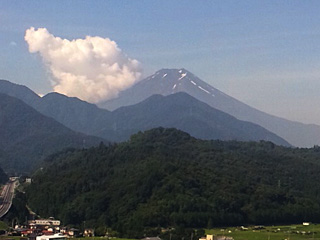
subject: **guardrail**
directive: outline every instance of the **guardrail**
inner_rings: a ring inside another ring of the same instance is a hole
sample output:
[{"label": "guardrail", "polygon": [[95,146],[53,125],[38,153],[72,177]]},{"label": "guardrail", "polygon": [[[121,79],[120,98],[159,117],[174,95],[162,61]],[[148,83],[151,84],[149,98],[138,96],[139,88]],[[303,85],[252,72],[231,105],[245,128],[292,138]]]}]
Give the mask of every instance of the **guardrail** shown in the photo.
[{"label": "guardrail", "polygon": [[[10,181],[7,185],[6,189],[5,190],[4,198],[1,206],[0,207],[0,218],[1,218],[7,214],[10,209],[12,205],[12,200],[14,195],[14,191],[16,183],[14,180],[14,182]],[[1,212],[8,203],[9,201],[9,205],[6,208],[4,212]],[[9,193],[9,197],[8,195]]]}]

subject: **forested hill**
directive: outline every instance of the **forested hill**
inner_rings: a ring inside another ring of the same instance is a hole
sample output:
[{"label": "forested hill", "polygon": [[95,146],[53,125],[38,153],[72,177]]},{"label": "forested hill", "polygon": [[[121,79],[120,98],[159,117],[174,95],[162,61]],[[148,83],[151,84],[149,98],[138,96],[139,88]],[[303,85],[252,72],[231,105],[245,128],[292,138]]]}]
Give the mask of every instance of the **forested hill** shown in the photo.
[{"label": "forested hill", "polygon": [[320,222],[320,187],[319,183],[320,169],[320,149],[316,147],[311,149],[299,149],[280,147],[268,142],[231,142],[198,140],[183,132],[173,129],[158,128],[131,136],[130,141],[112,146],[101,146],[85,150],[70,150],[47,159],[48,165],[34,174],[33,183],[27,190],[27,196],[30,207],[43,217],[54,216],[62,220],[64,224],[82,225],[85,220],[87,227],[111,227],[127,236],[136,237],[143,233],[142,229],[146,227],[173,226],[196,227],[209,227],[221,225],[270,224],[307,221]]}]

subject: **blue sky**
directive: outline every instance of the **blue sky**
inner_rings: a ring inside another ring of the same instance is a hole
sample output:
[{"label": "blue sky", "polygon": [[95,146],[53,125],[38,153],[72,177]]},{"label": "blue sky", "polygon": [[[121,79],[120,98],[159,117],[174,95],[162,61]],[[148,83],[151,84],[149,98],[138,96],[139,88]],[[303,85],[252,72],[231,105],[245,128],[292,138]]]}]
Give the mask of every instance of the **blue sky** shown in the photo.
[{"label": "blue sky", "polygon": [[36,28],[43,27],[56,36],[69,39],[83,38],[87,35],[108,38],[115,41],[125,54],[142,62],[144,77],[162,68],[185,68],[222,91],[256,108],[278,116],[307,123],[320,123],[320,8],[320,1],[271,0],[265,1],[229,1],[225,0],[217,1],[160,0],[96,1],[24,1],[0,0],[0,78],[24,85],[39,93],[51,92],[50,76],[39,55],[29,53],[27,44],[24,40],[25,31],[32,26]]}]

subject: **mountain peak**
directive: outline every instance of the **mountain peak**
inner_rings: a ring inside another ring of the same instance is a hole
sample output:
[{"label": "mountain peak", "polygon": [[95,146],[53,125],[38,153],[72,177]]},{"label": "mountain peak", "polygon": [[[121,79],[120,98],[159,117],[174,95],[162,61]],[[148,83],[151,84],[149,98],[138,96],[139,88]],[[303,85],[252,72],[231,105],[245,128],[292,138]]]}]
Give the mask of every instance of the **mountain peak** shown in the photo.
[{"label": "mountain peak", "polygon": [[109,110],[113,110],[122,106],[126,106],[135,104],[141,102],[146,99],[155,94],[159,94],[165,96],[179,92],[185,92],[197,99],[208,104],[212,107],[227,113],[241,120],[252,122],[262,126],[271,131],[288,140],[292,145],[304,147],[309,147],[320,143],[319,136],[320,126],[312,126],[290,121],[277,117],[268,114],[253,108],[234,98],[220,91],[209,84],[203,81],[190,72],[183,68],[178,69],[161,69],[154,74],[139,82],[130,88],[120,93],[117,98],[99,104],[100,108],[105,108]]},{"label": "mountain peak", "polygon": [[[140,85],[148,86],[148,88],[156,86],[157,91],[153,93],[164,95],[167,95],[179,92],[185,92],[189,93],[192,92],[196,94],[201,94],[208,95],[208,97],[213,98],[217,95],[221,94],[221,92],[200,79],[196,76],[184,68],[178,69],[162,69],[158,71],[141,82]],[[136,85],[139,86],[139,83]]]},{"label": "mountain peak", "polygon": [[41,98],[41,97],[27,87],[25,86],[10,82],[6,80],[1,80],[0,78],[0,92],[5,94],[9,96],[18,98],[24,102],[32,106],[33,106],[39,102]]},{"label": "mountain peak", "polygon": [[163,68],[161,69],[156,72],[155,73],[155,74],[162,73],[177,72],[189,72],[184,68]]},{"label": "mountain peak", "polygon": [[[159,94],[165,96],[179,92],[185,92],[190,95],[197,96],[201,95],[205,98],[215,99],[224,94],[200,79],[196,76],[184,68],[177,68],[175,69],[162,69],[154,73],[154,74],[139,82],[131,88],[120,93],[118,98],[110,100],[106,102],[98,104],[100,107],[105,108],[110,110],[114,110],[120,106],[124,106],[134,104],[140,102],[145,99],[155,94]],[[202,99],[199,100],[203,101]]]},{"label": "mountain peak", "polygon": [[149,79],[153,79],[157,77],[159,78],[159,77],[166,80],[170,80],[172,81],[176,80],[176,77],[179,80],[183,79],[184,77],[188,75],[192,75],[190,72],[183,68],[179,68],[181,69],[162,69],[158,71],[149,77],[147,78]]}]

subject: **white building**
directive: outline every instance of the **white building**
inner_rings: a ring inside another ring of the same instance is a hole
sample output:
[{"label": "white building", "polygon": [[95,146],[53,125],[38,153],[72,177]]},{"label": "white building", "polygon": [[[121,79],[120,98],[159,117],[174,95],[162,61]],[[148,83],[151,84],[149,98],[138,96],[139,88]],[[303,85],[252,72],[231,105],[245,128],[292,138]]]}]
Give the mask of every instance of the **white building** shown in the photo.
[{"label": "white building", "polygon": [[29,221],[29,225],[45,226],[60,226],[60,220],[56,220],[49,218],[51,219],[41,219],[33,220]]},{"label": "white building", "polygon": [[56,233],[58,234],[50,235],[44,235],[38,236],[37,235],[36,240],[66,240],[67,236],[64,235],[60,233]]}]

